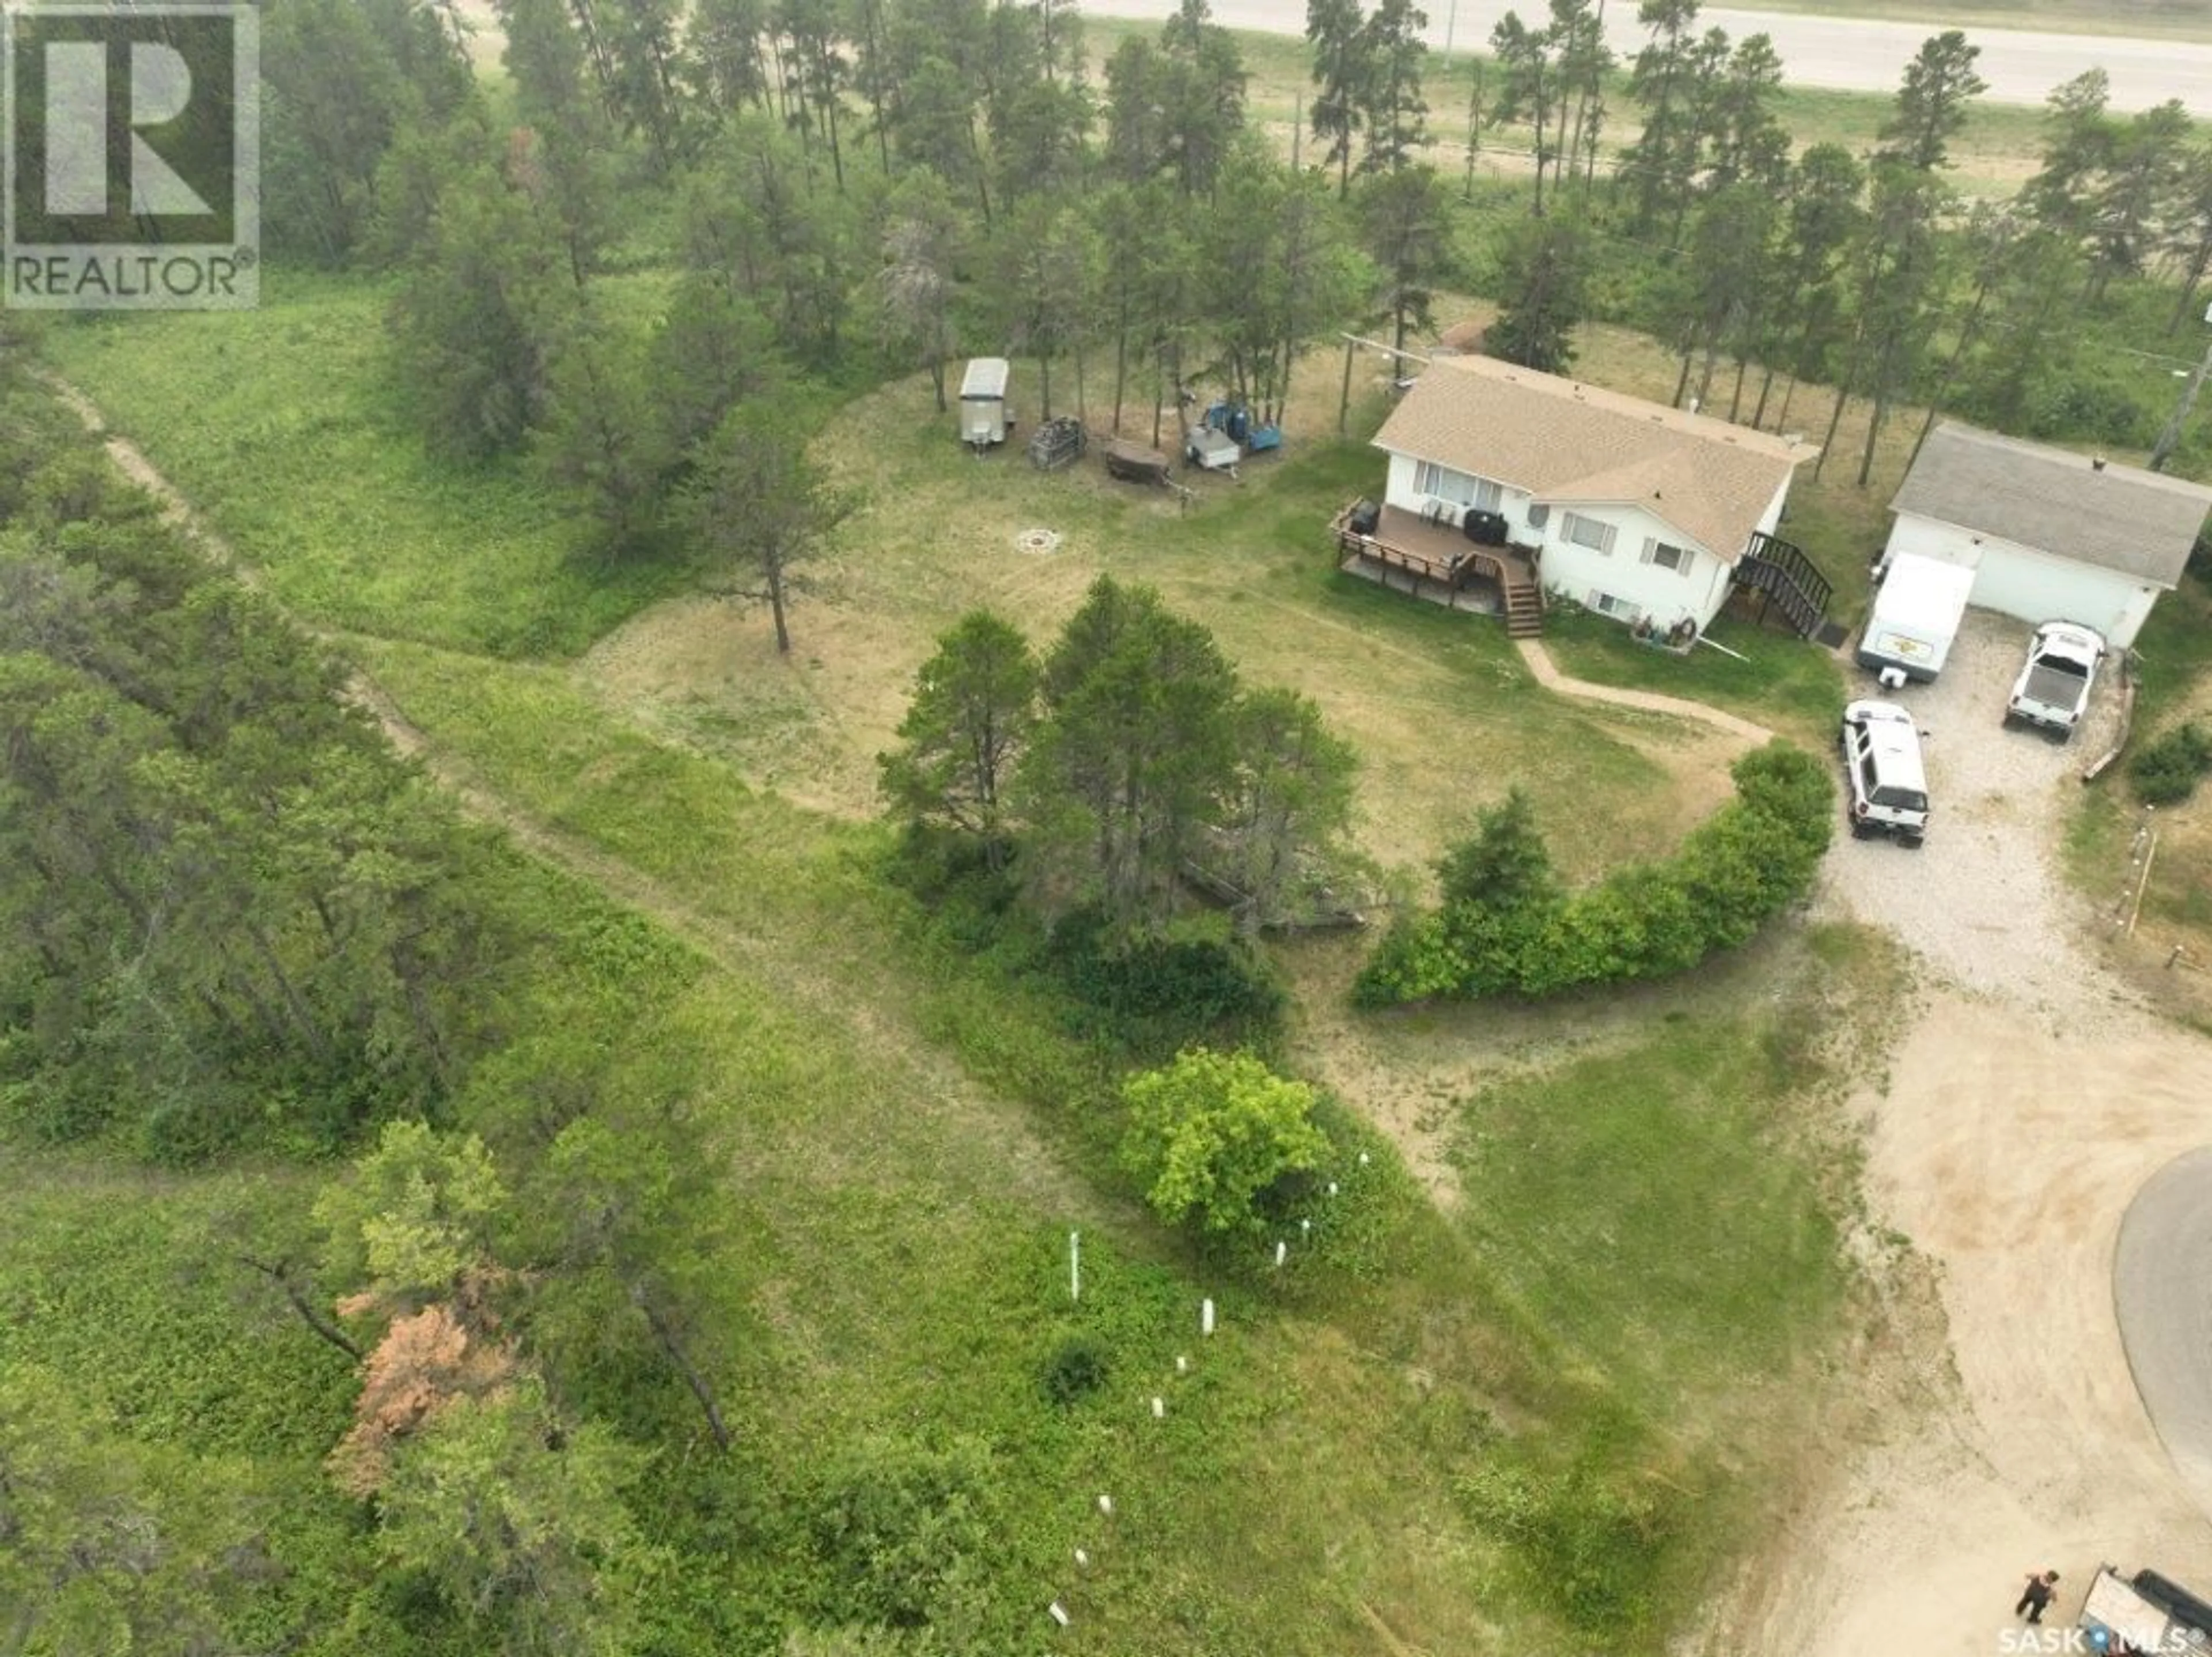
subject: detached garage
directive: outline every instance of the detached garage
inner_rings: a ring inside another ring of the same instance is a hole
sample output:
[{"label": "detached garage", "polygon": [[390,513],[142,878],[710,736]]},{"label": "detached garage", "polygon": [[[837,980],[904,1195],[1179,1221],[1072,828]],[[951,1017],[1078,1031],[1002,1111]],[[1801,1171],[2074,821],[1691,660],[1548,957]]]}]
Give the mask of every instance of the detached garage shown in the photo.
[{"label": "detached garage", "polygon": [[1946,422],[1929,434],[1892,506],[1895,519],[1883,560],[1903,551],[1973,568],[1972,604],[2034,624],[2064,619],[2094,628],[2117,648],[2130,645],[2159,594],[2174,589],[2212,503],[2211,488]]}]

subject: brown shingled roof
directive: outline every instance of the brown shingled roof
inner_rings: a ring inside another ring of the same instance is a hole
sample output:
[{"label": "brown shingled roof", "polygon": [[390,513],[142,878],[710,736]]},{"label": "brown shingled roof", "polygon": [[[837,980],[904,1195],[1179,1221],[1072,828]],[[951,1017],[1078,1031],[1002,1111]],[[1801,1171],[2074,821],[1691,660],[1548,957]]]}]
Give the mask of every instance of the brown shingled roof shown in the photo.
[{"label": "brown shingled roof", "polygon": [[1765,509],[1796,465],[1816,455],[1816,448],[1486,357],[1440,357],[1425,370],[1376,436],[1375,446],[1475,474],[1527,491],[1538,502],[1567,506],[1635,505],[1662,519],[1711,553],[1732,560],[1741,552]]}]

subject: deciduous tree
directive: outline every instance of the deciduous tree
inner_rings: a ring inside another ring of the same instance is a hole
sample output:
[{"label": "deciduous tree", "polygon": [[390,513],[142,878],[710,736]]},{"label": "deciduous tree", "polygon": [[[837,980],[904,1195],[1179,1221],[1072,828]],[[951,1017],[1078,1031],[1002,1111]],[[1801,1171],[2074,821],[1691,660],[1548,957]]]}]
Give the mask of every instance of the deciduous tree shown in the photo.
[{"label": "deciduous tree", "polygon": [[1122,1093],[1131,1115],[1122,1156],[1157,1213],[1173,1224],[1188,1222],[1209,1237],[1261,1236],[1291,1179],[1319,1168],[1328,1148],[1326,1137],[1311,1119],[1316,1098],[1311,1087],[1278,1076],[1254,1056],[1191,1049],[1162,1069],[1140,1074],[1126,1083]]},{"label": "deciduous tree", "polygon": [[461,1399],[437,1414],[397,1458],[380,1496],[378,1537],[391,1565],[421,1574],[476,1642],[475,1648],[507,1657],[568,1657],[624,1650],[639,1608],[634,1575],[640,1541],[623,1491],[644,1472],[641,1456],[596,1423],[575,1425],[558,1420],[539,1389],[526,1383],[482,1398]]}]

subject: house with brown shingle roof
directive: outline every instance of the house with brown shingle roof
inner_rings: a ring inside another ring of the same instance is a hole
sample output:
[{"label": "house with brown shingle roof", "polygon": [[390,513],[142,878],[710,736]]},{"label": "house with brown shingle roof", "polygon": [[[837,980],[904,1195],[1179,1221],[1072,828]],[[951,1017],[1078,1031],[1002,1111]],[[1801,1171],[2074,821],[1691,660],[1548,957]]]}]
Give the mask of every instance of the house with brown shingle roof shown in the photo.
[{"label": "house with brown shingle roof", "polygon": [[1768,588],[1747,565],[1768,576],[1786,554],[1820,588],[1808,632],[1826,598],[1826,584],[1776,534],[1796,467],[1818,452],[1807,445],[1483,356],[1440,357],[1419,376],[1373,441],[1389,455],[1387,487],[1373,540],[1421,542],[1440,556],[1454,534],[1473,549],[1490,548],[1481,573],[1506,588],[1509,624],[1516,582],[1540,584],[1544,593],[1666,634],[1704,630],[1739,584]]}]

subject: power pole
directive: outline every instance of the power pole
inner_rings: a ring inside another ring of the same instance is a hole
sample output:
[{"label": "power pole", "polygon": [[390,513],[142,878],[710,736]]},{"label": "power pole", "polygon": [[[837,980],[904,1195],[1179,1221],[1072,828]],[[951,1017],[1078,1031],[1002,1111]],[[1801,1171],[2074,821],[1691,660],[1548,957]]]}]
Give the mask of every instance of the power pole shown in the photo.
[{"label": "power pole", "polygon": [[[2180,438],[2187,418],[2193,407],[2208,373],[2212,373],[2212,344],[2208,344],[2206,352],[2191,375],[2177,405],[2159,436],[2148,463],[2148,471],[2161,472]],[[2208,308],[2206,320],[2212,324],[2212,308]]]}]

